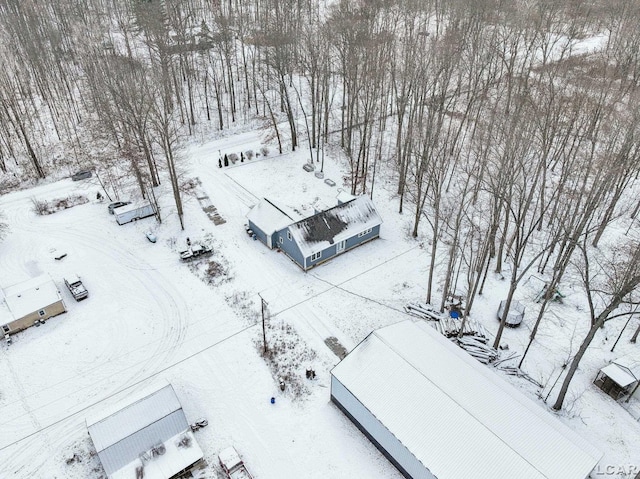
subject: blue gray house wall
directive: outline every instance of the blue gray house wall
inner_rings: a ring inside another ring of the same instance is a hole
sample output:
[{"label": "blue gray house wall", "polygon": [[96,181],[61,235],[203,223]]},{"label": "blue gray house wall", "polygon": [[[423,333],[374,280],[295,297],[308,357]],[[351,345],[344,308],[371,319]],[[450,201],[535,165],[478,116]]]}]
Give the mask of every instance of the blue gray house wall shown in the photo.
[{"label": "blue gray house wall", "polygon": [[[274,244],[283,251],[297,264],[304,269],[304,259],[301,251],[299,247],[291,236],[291,240],[287,235],[288,227],[276,232],[274,235]],[[280,242],[280,238],[282,238],[282,242]]]},{"label": "blue gray house wall", "polygon": [[[346,240],[345,247],[343,251],[337,252],[338,244],[330,245],[322,251],[321,257],[314,261],[312,261],[310,256],[306,258],[306,266],[305,260],[299,247],[293,238],[289,239],[287,235],[288,227],[274,233],[273,244],[275,248],[276,246],[286,253],[293,261],[305,271],[336,256],[376,238],[379,237],[380,225],[373,227],[371,232],[360,237],[356,235]],[[282,237],[282,242],[279,241]]]},{"label": "blue gray house wall", "polygon": [[407,479],[436,479],[429,469],[416,458],[414,454],[410,451],[365,407],[337,378],[331,375],[331,400],[353,423]]},{"label": "blue gray house wall", "polygon": [[267,236],[265,232],[260,229],[257,225],[250,220],[248,221],[249,227],[252,231],[253,231],[257,238],[259,240],[265,244],[266,246],[267,244]]}]

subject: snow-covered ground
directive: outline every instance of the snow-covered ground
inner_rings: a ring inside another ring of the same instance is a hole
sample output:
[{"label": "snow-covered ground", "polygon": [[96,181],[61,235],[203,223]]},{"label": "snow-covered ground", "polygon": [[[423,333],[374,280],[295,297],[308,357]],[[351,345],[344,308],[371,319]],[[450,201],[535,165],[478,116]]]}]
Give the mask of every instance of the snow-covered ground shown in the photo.
[{"label": "snow-covered ground", "polygon": [[[42,273],[50,273],[62,293],[69,312],[16,335],[13,345],[0,344],[0,478],[100,478],[101,471],[84,424],[85,417],[122,400],[159,378],[172,382],[189,420],[205,416],[210,425],[195,434],[209,464],[201,477],[217,478],[216,454],[228,445],[235,445],[256,478],[398,478],[403,477],[329,400],[329,370],[340,361],[324,342],[334,336],[348,351],[374,329],[405,319],[404,304],[424,297],[429,250],[428,238],[410,239],[411,214],[398,215],[392,180],[377,179],[373,198],[384,220],[380,238],[305,273],[286,257],[249,238],[244,231],[248,209],[264,196],[305,213],[317,206],[334,206],[345,172],[338,162],[326,156],[324,173],[338,184],[333,188],[301,168],[310,154],[306,150],[280,155],[274,154],[218,169],[218,155],[259,148],[258,134],[249,132],[187,148],[187,174],[201,181],[195,196],[185,197],[185,231],[180,230],[168,183],[158,188],[163,217],[161,226],[152,218],[118,227],[104,204],[94,201],[98,186],[94,179],[77,182],[65,180],[1,196],[0,209],[7,215],[12,232],[0,245],[0,285],[6,286]],[[582,364],[560,419],[605,453],[601,466],[639,464],[640,430],[637,398],[626,405],[614,402],[591,384],[597,370],[609,360],[630,352],[633,322],[613,353],[609,352],[622,324],[613,322],[597,338]],[[552,306],[524,369],[545,386],[544,397],[589,325],[579,286],[565,285],[565,304]],[[266,330],[268,343],[292,325],[291,348],[301,357],[288,356],[309,391],[296,398],[288,389],[283,394],[261,354],[260,295],[267,302],[272,328]],[[186,247],[186,239],[208,241],[215,249],[214,259],[227,268],[227,276],[207,285],[199,269],[179,261],[177,252]],[[497,330],[495,311],[507,288],[506,280],[490,275],[487,291],[474,305],[474,316],[493,332]],[[518,298],[530,307],[523,327],[507,330],[502,338],[513,351],[523,351],[535,316],[533,299],[539,290],[534,278],[520,289]],[[47,216],[35,216],[31,199],[44,200],[82,194],[93,201]],[[91,295],[85,302],[75,302],[61,280],[67,273],[79,273]],[[217,225],[208,218],[196,196],[207,195],[226,223]],[[504,376],[534,399],[538,391],[532,384],[521,379]],[[318,375],[315,381],[305,381],[304,370],[312,366]],[[150,228],[158,238],[156,245],[148,242],[144,234]],[[66,463],[76,453],[82,460]],[[64,260],[53,259],[66,252]]]}]

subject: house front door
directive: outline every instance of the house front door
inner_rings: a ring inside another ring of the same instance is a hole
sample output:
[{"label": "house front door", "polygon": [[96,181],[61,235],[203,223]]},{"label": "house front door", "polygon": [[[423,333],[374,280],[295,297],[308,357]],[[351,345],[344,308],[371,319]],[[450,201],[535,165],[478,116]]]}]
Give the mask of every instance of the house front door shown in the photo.
[{"label": "house front door", "polygon": [[345,239],[345,241],[341,241],[337,243],[336,249],[336,253],[340,253],[341,252],[345,249],[346,241]]}]

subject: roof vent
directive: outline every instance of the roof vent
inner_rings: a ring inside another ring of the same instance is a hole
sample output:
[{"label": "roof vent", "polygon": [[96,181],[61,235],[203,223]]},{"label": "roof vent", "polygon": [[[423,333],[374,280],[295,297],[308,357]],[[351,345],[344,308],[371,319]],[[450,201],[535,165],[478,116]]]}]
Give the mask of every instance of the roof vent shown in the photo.
[{"label": "roof vent", "polygon": [[152,454],[154,457],[162,455],[164,455],[166,451],[166,449],[163,443],[160,443],[152,448]]}]

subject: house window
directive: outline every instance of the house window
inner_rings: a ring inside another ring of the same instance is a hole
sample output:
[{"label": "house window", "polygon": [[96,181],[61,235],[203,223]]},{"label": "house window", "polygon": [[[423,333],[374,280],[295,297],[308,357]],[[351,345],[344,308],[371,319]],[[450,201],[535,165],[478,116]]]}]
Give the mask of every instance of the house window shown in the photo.
[{"label": "house window", "polygon": [[311,255],[311,261],[315,261],[321,258],[322,252],[318,252]]},{"label": "house window", "polygon": [[3,329],[3,333],[7,333],[11,330],[10,329],[8,325],[3,325],[2,328]]},{"label": "house window", "polygon": [[281,235],[278,240],[279,245],[280,244],[283,244],[283,239]]},{"label": "house window", "polygon": [[45,310],[39,310],[38,313],[40,317],[45,316],[46,312],[45,314]]},{"label": "house window", "polygon": [[287,237],[290,242],[292,239],[292,237],[290,231],[287,231]]},{"label": "house window", "polygon": [[370,228],[358,234],[358,237],[362,237],[372,232],[372,229]]}]

